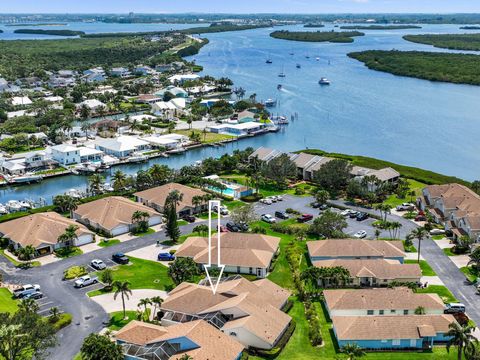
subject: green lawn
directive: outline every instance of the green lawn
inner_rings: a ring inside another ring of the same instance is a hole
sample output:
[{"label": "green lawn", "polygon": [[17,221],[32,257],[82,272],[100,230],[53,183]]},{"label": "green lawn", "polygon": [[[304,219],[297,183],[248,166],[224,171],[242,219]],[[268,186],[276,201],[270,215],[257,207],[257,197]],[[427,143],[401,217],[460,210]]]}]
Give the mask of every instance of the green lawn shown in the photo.
[{"label": "green lawn", "polygon": [[192,132],[197,133],[200,135],[200,141],[204,143],[213,143],[230,139],[235,138],[234,136],[222,134],[212,133],[208,132],[205,134],[200,130],[195,130],[191,129],[193,130],[175,130],[175,133],[183,135],[190,137],[192,133]]},{"label": "green lawn", "polygon": [[[4,257],[14,265],[14,266],[19,267],[23,265],[21,264],[25,264],[24,262],[20,262],[9,256],[5,253],[4,249],[0,249],[0,255]],[[39,266],[41,266],[41,263],[38,261],[30,261],[30,266],[34,267]]]},{"label": "green lawn", "polygon": [[225,205],[229,211],[230,209],[230,211],[234,209],[242,206],[246,204],[242,201],[236,200],[222,200],[221,203],[224,207]]},{"label": "green lawn", "polygon": [[185,220],[181,219],[177,221],[178,226],[181,226],[188,225],[188,222]]},{"label": "green lawn", "polygon": [[133,235],[137,237],[141,237],[147,235],[149,235],[155,233],[155,230],[151,228],[148,228],[148,230],[144,232],[137,233],[133,233]]},{"label": "green lawn", "polygon": [[476,282],[478,277],[480,276],[478,270],[471,266],[467,266],[469,267],[463,267],[459,269],[464,273],[468,280],[472,282]]},{"label": "green lawn", "polygon": [[[130,258],[130,265],[119,265],[112,268],[114,280],[129,281],[131,289],[148,289],[169,290],[173,288],[173,283],[171,279],[168,275],[168,268],[162,264],[152,261],[131,257]],[[88,293],[89,297],[100,295],[107,292],[102,290],[95,290]]]},{"label": "green lawn", "polygon": [[437,293],[442,299],[445,303],[458,302],[458,301],[450,291],[447,287],[440,285],[429,285],[427,288],[417,289],[417,293]]},{"label": "green lawn", "polygon": [[108,325],[108,329],[113,331],[117,331],[119,330],[126,325],[131,321],[136,319],[136,312],[134,311],[126,311],[126,319],[123,318],[123,311],[118,312],[109,313],[111,317]]},{"label": "green lawn", "polygon": [[[422,273],[423,276],[436,276],[436,274],[432,268],[430,266],[427,261],[423,260],[420,260],[420,266]],[[417,264],[417,260],[405,260],[405,263],[408,264]]]},{"label": "green lawn", "polygon": [[415,180],[410,179],[406,179],[409,184],[409,191],[415,191],[415,195],[416,196],[412,197],[408,195],[404,198],[403,199],[399,198],[394,194],[390,195],[384,202],[384,204],[387,204],[393,207],[395,207],[405,202],[415,202],[416,197],[422,194],[422,189],[427,185],[425,184]]},{"label": "green lawn", "polygon": [[[287,190],[282,190],[277,188],[274,184],[268,183],[262,185],[259,189],[260,193],[264,196],[281,195],[287,193]],[[247,178],[245,175],[239,174],[229,174],[225,175],[221,175],[222,178],[243,185],[247,185]]]},{"label": "green lawn", "polygon": [[98,243],[98,246],[103,247],[108,247],[112,246],[116,244],[119,244],[121,241],[117,239],[104,239]]},{"label": "green lawn", "polygon": [[453,253],[452,248],[444,248],[443,251],[447,256],[457,256],[457,254]]},{"label": "green lawn", "polygon": [[405,240],[402,241],[404,246],[405,252],[412,253],[418,252],[417,251],[417,250],[414,245],[410,245],[410,246],[405,245]]},{"label": "green lawn", "polygon": [[12,298],[12,293],[6,288],[0,288],[0,313],[3,313],[7,312],[11,313],[15,313],[18,307],[18,301],[13,299]]},{"label": "green lawn", "polygon": [[75,247],[71,246],[73,247],[66,247],[55,250],[55,253],[56,257],[61,258],[68,258],[76,256],[83,254],[83,252],[79,247]]},{"label": "green lawn", "polygon": [[433,239],[431,240],[437,240],[435,241],[442,240],[445,238],[445,235],[434,235],[430,237]]}]

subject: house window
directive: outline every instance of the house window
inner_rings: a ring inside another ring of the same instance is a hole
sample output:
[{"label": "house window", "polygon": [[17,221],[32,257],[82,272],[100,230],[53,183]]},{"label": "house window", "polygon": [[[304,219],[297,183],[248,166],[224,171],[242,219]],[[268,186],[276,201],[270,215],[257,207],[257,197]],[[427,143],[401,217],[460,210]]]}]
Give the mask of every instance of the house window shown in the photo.
[{"label": "house window", "polygon": [[379,315],[384,315],[384,310],[379,310]]},{"label": "house window", "polygon": [[374,310],[367,310],[367,315],[374,315]]},{"label": "house window", "polygon": [[381,342],[382,343],[387,343],[387,340],[386,339],[382,339]]},{"label": "house window", "polygon": [[403,313],[404,315],[408,315],[409,314],[409,310],[404,310]]},{"label": "house window", "polygon": [[253,274],[253,269],[251,266],[249,269],[249,274]]},{"label": "house window", "polygon": [[240,266],[237,266],[237,273],[240,273]]},{"label": "house window", "polygon": [[396,312],[396,310],[390,310],[390,313],[395,314]]},{"label": "house window", "polygon": [[400,339],[393,339],[392,341],[392,345],[395,346],[399,346],[401,342]]}]

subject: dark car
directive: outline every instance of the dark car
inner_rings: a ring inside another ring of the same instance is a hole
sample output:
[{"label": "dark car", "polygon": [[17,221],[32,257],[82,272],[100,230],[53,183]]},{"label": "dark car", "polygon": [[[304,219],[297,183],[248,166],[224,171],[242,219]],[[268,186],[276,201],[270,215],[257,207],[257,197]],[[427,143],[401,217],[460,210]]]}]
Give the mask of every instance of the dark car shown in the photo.
[{"label": "dark car", "polygon": [[289,215],[285,212],[281,211],[276,211],[275,213],[275,217],[279,218],[280,219],[289,219]]},{"label": "dark car", "polygon": [[186,215],[182,216],[182,219],[190,223],[196,222],[195,221],[195,217],[191,215]]},{"label": "dark car", "polygon": [[229,232],[228,228],[226,226],[222,225],[220,227],[220,232]]},{"label": "dark car", "polygon": [[318,208],[322,205],[318,202],[313,202],[309,205],[313,208]]},{"label": "dark car", "polygon": [[420,215],[420,214],[416,216],[414,220],[417,221],[426,221],[427,219],[425,215]]},{"label": "dark car", "polygon": [[112,255],[112,260],[117,263],[120,264],[128,264],[129,262],[129,258],[122,253],[116,253]]},{"label": "dark car", "polygon": [[359,212],[356,217],[357,222],[358,221],[362,221],[365,220],[370,216],[367,213],[363,212]]},{"label": "dark car", "polygon": [[227,222],[226,227],[230,232],[238,232],[242,231],[240,229],[235,223],[231,222]]},{"label": "dark car", "polygon": [[311,214],[303,214],[297,218],[297,222],[303,223],[309,221],[313,219],[313,215]]},{"label": "dark car", "polygon": [[240,231],[244,232],[248,232],[249,228],[248,224],[244,223],[238,223],[234,224],[240,229]]},{"label": "dark car", "polygon": [[173,254],[167,253],[159,253],[157,258],[159,262],[160,261],[173,261],[175,260],[175,256]]},{"label": "dark car", "polygon": [[349,218],[356,218],[359,213],[358,211],[352,211],[349,215],[348,214]]},{"label": "dark car", "polygon": [[319,206],[319,210],[326,210],[330,207],[326,204],[321,205]]},{"label": "dark car", "polygon": [[35,291],[23,297],[25,299],[34,299],[34,300],[43,298],[43,293],[39,292],[40,291]]}]

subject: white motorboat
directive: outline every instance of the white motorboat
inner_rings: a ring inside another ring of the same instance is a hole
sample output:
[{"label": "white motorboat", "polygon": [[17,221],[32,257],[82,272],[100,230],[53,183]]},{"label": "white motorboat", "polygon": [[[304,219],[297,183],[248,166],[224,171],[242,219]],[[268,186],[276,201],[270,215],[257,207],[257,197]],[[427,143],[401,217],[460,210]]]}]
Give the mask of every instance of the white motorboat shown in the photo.
[{"label": "white motorboat", "polygon": [[268,107],[272,107],[276,106],[277,102],[276,100],[272,99],[267,99],[264,103],[265,106]]},{"label": "white motorboat", "polygon": [[6,208],[7,208],[9,212],[15,212],[20,211],[22,210],[22,206],[19,201],[15,200],[9,200],[6,204]]},{"label": "white motorboat", "polygon": [[326,78],[322,77],[319,81],[319,84],[322,85],[329,85],[331,84],[330,80],[329,80]]},{"label": "white motorboat", "polygon": [[2,204],[0,204],[0,214],[5,215],[3,214],[8,214],[8,209]]},{"label": "white motorboat", "polygon": [[75,189],[70,189],[64,194],[70,196],[74,198],[78,199],[82,198],[81,192],[79,190]]},{"label": "white motorboat", "polygon": [[40,175],[36,175],[31,173],[26,173],[25,175],[12,178],[12,182],[15,183],[27,183],[38,182],[42,180],[44,178]]}]

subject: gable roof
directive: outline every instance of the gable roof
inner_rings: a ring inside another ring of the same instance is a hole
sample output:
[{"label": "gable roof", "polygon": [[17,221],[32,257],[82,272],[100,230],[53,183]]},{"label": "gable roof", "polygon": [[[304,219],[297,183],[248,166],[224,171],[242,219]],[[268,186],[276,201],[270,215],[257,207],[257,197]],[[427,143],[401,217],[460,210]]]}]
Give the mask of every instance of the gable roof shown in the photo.
[{"label": "gable roof", "polygon": [[[261,234],[252,234],[228,232],[220,234],[221,252],[221,260],[222,264],[231,266],[254,267],[265,268],[269,266],[273,257],[279,247],[280,238]],[[204,264],[208,263],[208,238],[200,237],[190,237],[184,242],[176,252],[176,256],[181,257],[191,257],[197,263]],[[212,236],[212,254],[211,259],[214,264],[218,263],[217,253],[218,245],[218,233]]]},{"label": "gable roof", "polygon": [[88,233],[93,235],[93,232],[89,231],[86,227],[70,219],[68,219],[55,212],[42,213],[34,214],[5,222],[0,224],[0,232],[5,237],[16,243],[20,244],[23,247],[30,245],[37,248],[44,244],[56,245],[58,241],[58,237],[64,233],[67,227],[71,225],[78,226],[76,233],[77,237]]},{"label": "gable roof", "polygon": [[177,211],[181,211],[184,209],[189,207],[192,208],[193,206],[192,200],[194,196],[203,196],[207,193],[201,190],[176,183],[169,183],[164,185],[138,192],[134,194],[137,197],[147,201],[159,207],[163,207],[168,196],[172,191],[176,190],[183,194],[183,199],[177,207]]},{"label": "gable roof", "polygon": [[353,290],[349,289],[335,290],[324,290],[323,294],[328,307],[331,310],[371,310],[394,309],[415,309],[421,306],[428,310],[444,310],[444,304],[442,300],[437,294],[424,293],[415,293],[410,289],[403,287],[397,287],[393,288],[378,288]]},{"label": "gable roof", "polygon": [[190,350],[178,352],[169,359],[179,359],[183,354],[187,354],[196,359],[222,360],[237,359],[239,355],[243,350],[244,346],[203,320],[198,320],[190,322],[177,324],[167,327],[146,323],[134,320],[116,333],[115,338],[123,342],[134,344],[140,346],[150,345],[165,341],[169,342],[182,337],[185,337],[198,346]]},{"label": "gable roof", "polygon": [[399,241],[369,240],[359,239],[325,239],[327,240],[311,241],[307,242],[308,250],[310,257],[329,257],[333,258],[340,257],[405,257],[403,243]]},{"label": "gable roof", "polygon": [[444,314],[445,315],[416,315],[394,316],[334,316],[332,319],[334,329],[338,340],[377,340],[400,339],[419,339],[426,336],[434,336],[438,333],[446,333],[450,324],[456,321],[453,316]]},{"label": "gable roof", "polygon": [[132,216],[135,211],[140,211],[148,213],[151,216],[160,216],[160,214],[148,207],[120,196],[110,196],[77,206],[79,207],[73,213],[78,215],[83,219],[87,219],[91,222],[98,224],[105,229],[111,230],[120,225],[128,225],[132,224]]}]

